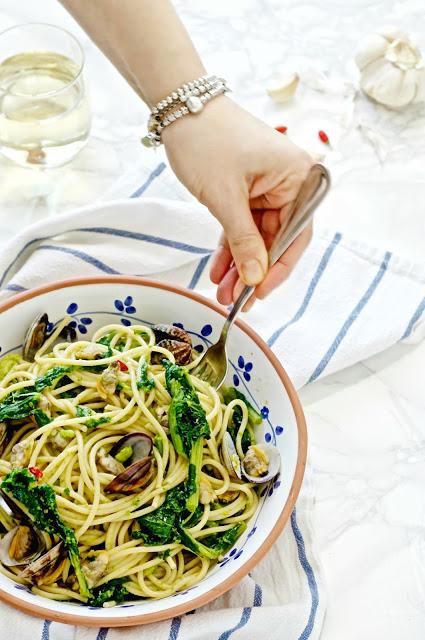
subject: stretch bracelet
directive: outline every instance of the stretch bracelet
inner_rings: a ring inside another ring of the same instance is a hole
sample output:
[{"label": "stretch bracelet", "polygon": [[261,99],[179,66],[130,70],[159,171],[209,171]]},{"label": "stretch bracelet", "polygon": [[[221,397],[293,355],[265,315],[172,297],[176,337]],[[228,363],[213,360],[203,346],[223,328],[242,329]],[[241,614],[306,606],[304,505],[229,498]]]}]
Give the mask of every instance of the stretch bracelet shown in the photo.
[{"label": "stretch bracelet", "polygon": [[164,99],[158,102],[152,110],[148,122],[148,133],[141,140],[143,145],[149,147],[157,147],[162,143],[161,136],[162,130],[176,120],[186,115],[199,113],[208,101],[230,90],[229,89],[225,80],[214,75],[212,76],[203,76],[194,81],[183,85]]}]

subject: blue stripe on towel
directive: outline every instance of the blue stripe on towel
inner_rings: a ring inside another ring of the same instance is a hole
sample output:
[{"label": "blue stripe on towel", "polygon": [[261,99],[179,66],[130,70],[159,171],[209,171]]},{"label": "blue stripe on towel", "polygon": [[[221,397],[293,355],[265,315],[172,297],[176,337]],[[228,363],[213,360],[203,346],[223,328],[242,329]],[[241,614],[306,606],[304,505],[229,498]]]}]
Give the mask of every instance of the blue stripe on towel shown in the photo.
[{"label": "blue stripe on towel", "polygon": [[236,631],[240,629],[246,625],[249,621],[251,616],[252,608],[255,607],[261,607],[262,603],[262,589],[259,584],[255,583],[253,603],[253,607],[244,607],[242,613],[240,620],[234,627],[225,631],[219,636],[218,640],[226,640]]},{"label": "blue stripe on towel", "polygon": [[143,194],[146,190],[159,175],[163,172],[166,167],[165,163],[161,162],[151,173],[147,179],[130,197],[132,198],[136,198]]},{"label": "blue stripe on towel", "polygon": [[178,617],[174,617],[171,624],[169,636],[168,640],[177,640],[180,629],[181,623],[181,618],[179,615]]},{"label": "blue stripe on towel", "polygon": [[250,618],[252,609],[251,607],[244,607],[242,613],[241,619],[235,626],[230,629],[225,631],[219,636],[218,640],[226,640],[236,631],[245,626],[248,622]]},{"label": "blue stripe on towel", "polygon": [[50,626],[52,623],[52,621],[48,620],[44,620],[41,637],[41,640],[49,640],[50,636]]},{"label": "blue stripe on towel", "polygon": [[341,240],[342,236],[340,233],[336,233],[330,244],[327,247],[311,280],[304,298],[299,308],[291,320],[287,322],[273,333],[267,342],[270,347],[273,345],[287,327],[298,321],[304,314],[310,302],[316,288],[326,268],[335,249]]},{"label": "blue stripe on towel", "polygon": [[96,640],[106,640],[109,630],[109,628],[100,628],[98,633],[96,637]]},{"label": "blue stripe on towel", "polygon": [[120,274],[120,272],[111,267],[107,265],[103,262],[89,254],[75,249],[58,245],[42,245],[39,247],[37,247],[36,251],[44,250],[55,251],[66,253],[70,254],[88,263],[97,268],[105,273],[114,274]]},{"label": "blue stripe on towel", "polygon": [[298,640],[307,640],[310,636],[314,626],[316,614],[319,602],[319,596],[317,584],[312,567],[307,558],[303,536],[299,528],[296,518],[296,510],[295,507],[291,515],[291,525],[297,545],[299,561],[306,575],[309,588],[311,595],[311,607],[309,617],[307,623]]},{"label": "blue stripe on towel", "polygon": [[200,247],[177,241],[142,233],[106,227],[93,227],[89,228],[80,228],[72,230],[73,231],[105,234],[137,240],[168,247],[190,253],[199,254],[210,254],[212,251],[208,248]]},{"label": "blue stripe on towel", "polygon": [[425,310],[425,297],[424,297],[415,311],[406,328],[406,329],[401,338],[401,340],[408,338],[411,334],[416,324],[419,320]]},{"label": "blue stripe on towel", "polygon": [[191,280],[188,286],[189,289],[194,289],[198,283],[200,278],[202,275],[210,257],[210,254],[202,257],[199,261],[197,265]]},{"label": "blue stripe on towel", "polygon": [[256,607],[261,607],[262,605],[262,599],[263,595],[262,593],[262,589],[260,585],[256,583],[255,585],[254,596],[254,602],[253,606]]},{"label": "blue stripe on towel", "polygon": [[378,271],[368,288],[354,308],[346,320],[329,348],[313,372],[308,382],[312,382],[318,378],[324,370],[335,353],[351,327],[377,288],[387,269],[391,256],[391,252],[386,252],[383,261],[380,266]]}]

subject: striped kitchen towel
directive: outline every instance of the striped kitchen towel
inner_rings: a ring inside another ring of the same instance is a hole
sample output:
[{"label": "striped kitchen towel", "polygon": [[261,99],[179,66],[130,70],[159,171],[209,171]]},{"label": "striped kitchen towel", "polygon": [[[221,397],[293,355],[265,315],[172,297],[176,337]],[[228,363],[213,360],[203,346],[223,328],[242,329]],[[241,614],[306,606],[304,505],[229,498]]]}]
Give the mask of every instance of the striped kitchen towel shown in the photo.
[{"label": "striped kitchen towel", "polygon": [[[265,301],[255,305],[246,318],[278,355],[297,388],[380,351],[401,340],[415,341],[425,334],[425,270],[385,251],[353,242],[334,231],[316,235],[291,278]],[[183,285],[211,297],[215,294],[208,277],[208,265],[220,231],[217,223],[176,181],[163,163],[159,163],[140,181],[140,171],[122,178],[108,197],[130,195],[135,197],[97,204],[35,224],[14,238],[3,250],[0,260],[0,299],[56,279],[103,273],[143,275]],[[16,640],[136,640],[142,633],[145,640],[248,640],[258,637],[273,640],[318,640],[322,626],[326,599],[309,519],[312,508],[313,488],[308,476],[287,529],[267,556],[238,586],[212,603],[190,614],[143,628],[100,630],[77,628],[30,618],[0,603],[0,637]],[[174,200],[159,199],[164,196]]]}]

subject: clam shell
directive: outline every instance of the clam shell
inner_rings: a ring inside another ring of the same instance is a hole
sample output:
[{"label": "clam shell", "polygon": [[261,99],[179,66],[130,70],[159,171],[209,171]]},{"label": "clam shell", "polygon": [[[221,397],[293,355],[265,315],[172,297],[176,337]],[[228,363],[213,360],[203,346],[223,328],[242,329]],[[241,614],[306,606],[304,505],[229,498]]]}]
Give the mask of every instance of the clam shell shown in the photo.
[{"label": "clam shell", "polygon": [[242,475],[241,462],[230,434],[226,431],[223,436],[222,445],[222,454],[224,463],[230,475],[234,478],[241,479]]},{"label": "clam shell", "polygon": [[104,493],[119,493],[130,494],[137,491],[147,484],[153,475],[152,461],[150,457],[146,457],[133,463],[111,481],[104,489]]},{"label": "clam shell", "polygon": [[[25,565],[31,562],[40,556],[45,549],[45,542],[43,536],[34,528],[24,525],[19,525],[8,532],[0,541],[0,560],[4,566],[14,566]],[[10,553],[13,544],[15,548],[15,555],[17,550],[19,553],[18,557],[11,557]]]},{"label": "clam shell", "polygon": [[173,340],[191,345],[192,343],[191,339],[187,332],[180,328],[174,325],[158,324],[152,327],[157,343],[163,340]]},{"label": "clam shell", "polygon": [[27,579],[31,579],[44,573],[55,563],[62,554],[64,543],[61,541],[37,559],[28,564],[25,568],[19,575],[20,578]]},{"label": "clam shell", "polygon": [[23,358],[29,362],[33,362],[35,355],[45,341],[47,336],[47,328],[49,320],[47,314],[43,313],[36,317],[28,329],[23,344]]},{"label": "clam shell", "polygon": [[[176,364],[180,365],[184,365],[188,364],[191,360],[192,354],[192,349],[190,344],[181,341],[168,339],[165,339],[158,342],[157,346],[164,348],[168,350],[173,354],[175,358]],[[160,353],[153,353],[154,359],[153,357],[154,362],[161,360],[165,357]]]},{"label": "clam shell", "polygon": [[133,450],[133,453],[130,459],[130,464],[142,459],[147,458],[150,454],[152,450],[152,440],[146,433],[136,432],[126,435],[116,442],[109,452],[114,458],[122,448],[126,446],[131,446]]},{"label": "clam shell", "polygon": [[248,474],[245,470],[243,460],[241,464],[243,476],[250,482],[259,484],[267,482],[277,475],[279,471],[281,463],[281,458],[279,450],[274,445],[264,444],[260,444],[255,446],[265,452],[269,460],[268,469],[267,475],[259,476],[253,476]]}]

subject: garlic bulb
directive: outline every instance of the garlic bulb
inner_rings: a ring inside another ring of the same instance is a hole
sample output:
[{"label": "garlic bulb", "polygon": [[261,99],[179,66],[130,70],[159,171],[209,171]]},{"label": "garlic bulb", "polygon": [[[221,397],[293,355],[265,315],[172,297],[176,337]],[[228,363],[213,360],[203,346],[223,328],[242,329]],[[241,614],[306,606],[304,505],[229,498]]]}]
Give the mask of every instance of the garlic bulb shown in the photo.
[{"label": "garlic bulb", "polygon": [[399,109],[411,103],[418,102],[425,100],[425,69],[421,54],[417,47],[412,43],[407,34],[393,27],[387,27],[375,34],[369,36],[361,42],[355,59],[361,73],[360,86],[367,95],[376,101],[390,108]]},{"label": "garlic bulb", "polygon": [[273,98],[276,102],[280,103],[289,101],[294,95],[298,86],[299,81],[299,77],[297,73],[294,73],[281,77],[273,82],[267,89],[268,95]]}]

